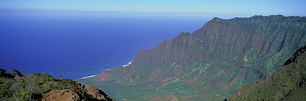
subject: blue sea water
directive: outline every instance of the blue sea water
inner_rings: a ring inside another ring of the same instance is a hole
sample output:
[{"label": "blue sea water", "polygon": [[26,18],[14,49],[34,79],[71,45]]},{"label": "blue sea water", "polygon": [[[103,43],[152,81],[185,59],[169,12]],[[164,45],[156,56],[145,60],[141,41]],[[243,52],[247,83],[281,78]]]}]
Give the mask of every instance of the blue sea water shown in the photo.
[{"label": "blue sea water", "polygon": [[59,77],[60,73],[64,75],[64,78],[77,79],[88,76],[95,75],[102,73],[104,70],[113,68],[115,66],[125,65],[133,60],[134,55],[142,49],[146,49],[153,48],[163,41],[173,39],[182,32],[192,32],[202,27],[211,17],[198,16],[174,14],[150,14],[128,13],[59,13],[27,12],[0,12],[0,68],[8,70],[13,69],[17,69],[25,73],[48,73],[55,77]]}]

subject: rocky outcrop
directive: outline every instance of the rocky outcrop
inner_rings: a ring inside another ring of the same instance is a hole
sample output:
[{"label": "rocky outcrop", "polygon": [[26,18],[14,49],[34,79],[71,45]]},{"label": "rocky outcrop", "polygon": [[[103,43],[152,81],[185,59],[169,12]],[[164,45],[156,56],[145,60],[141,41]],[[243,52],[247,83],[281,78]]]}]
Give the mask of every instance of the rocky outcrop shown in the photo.
[{"label": "rocky outcrop", "polygon": [[102,101],[113,101],[115,100],[111,98],[102,91],[97,88],[97,87],[90,85],[84,85],[79,83],[75,81],[75,83],[77,86],[77,88],[86,94],[92,96],[95,100]]},{"label": "rocky outcrop", "polygon": [[79,83],[75,81],[74,81],[77,88],[77,90],[81,91],[83,93],[79,94],[78,93],[68,90],[54,90],[47,94],[45,94],[41,100],[44,101],[77,101],[81,100],[98,101],[115,101],[115,100],[111,98],[102,91],[97,88],[97,87],[90,85],[84,85]]},{"label": "rocky outcrop", "polygon": [[69,90],[54,90],[44,96],[41,100],[42,101],[79,101],[81,100],[79,95],[76,93]]}]

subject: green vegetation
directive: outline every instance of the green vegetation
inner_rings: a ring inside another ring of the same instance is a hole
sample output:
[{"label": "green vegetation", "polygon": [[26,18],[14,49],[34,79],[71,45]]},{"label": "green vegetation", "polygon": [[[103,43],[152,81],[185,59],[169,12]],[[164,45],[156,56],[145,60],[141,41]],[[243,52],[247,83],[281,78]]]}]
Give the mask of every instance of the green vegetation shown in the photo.
[{"label": "green vegetation", "polygon": [[0,72],[6,73],[5,72],[7,71],[5,70],[1,68],[0,67]]},{"label": "green vegetation", "polygon": [[63,77],[63,74],[60,74],[61,79],[63,79],[64,75]]},{"label": "green vegetation", "polygon": [[5,70],[0,68],[0,70],[2,73],[2,75],[0,75],[0,100],[3,101],[39,101],[44,95],[48,93],[52,90],[70,90],[77,93],[82,96],[86,99],[91,99],[91,96],[84,94],[81,90],[77,89],[77,86],[73,80],[69,79],[65,79],[59,80],[61,79],[50,77],[52,76],[46,73],[41,73],[43,74],[38,73],[25,77],[27,78],[21,77],[13,79],[6,76],[2,76],[5,72]]},{"label": "green vegetation", "polygon": [[7,72],[7,73],[12,74],[14,74],[20,77],[26,77],[34,74],[32,73],[24,73],[20,71],[19,71],[16,69],[12,69],[8,71]]},{"label": "green vegetation", "polygon": [[[306,22],[306,17],[287,17],[280,15],[274,15],[270,16],[255,16],[248,18],[237,18],[225,20],[219,18],[215,18],[208,22],[200,29],[192,33],[182,33],[175,38],[164,42],[154,48],[147,50],[142,50],[136,54],[131,65],[123,68],[119,66],[110,70],[106,73],[95,78],[91,78],[87,80],[79,80],[80,82],[97,86],[106,87],[105,91],[111,96],[118,99],[124,98],[130,100],[142,99],[141,97],[148,99],[159,97],[166,100],[166,95],[174,95],[177,99],[192,100],[214,100],[227,98],[237,93],[240,88],[247,85],[255,83],[272,73],[284,64],[289,57],[299,48],[306,45],[306,28],[304,27]],[[112,90],[114,89],[124,89],[122,90]]]},{"label": "green vegetation", "polygon": [[306,51],[306,47],[302,47],[298,52],[296,52],[294,56],[288,60],[287,65],[285,65],[266,77],[266,78],[254,84],[245,86],[240,89],[239,90],[237,94],[229,98],[228,100],[233,101],[245,101],[250,100],[259,101],[257,100],[274,101],[284,100],[293,101],[301,101],[306,99],[306,53],[303,51]]}]

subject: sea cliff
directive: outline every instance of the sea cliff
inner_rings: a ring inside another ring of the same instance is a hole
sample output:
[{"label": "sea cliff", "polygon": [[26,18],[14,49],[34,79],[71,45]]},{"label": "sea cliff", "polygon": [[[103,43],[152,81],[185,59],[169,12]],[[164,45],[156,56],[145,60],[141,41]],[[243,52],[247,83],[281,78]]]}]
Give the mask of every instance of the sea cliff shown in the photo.
[{"label": "sea cliff", "polygon": [[[255,83],[276,70],[285,63],[288,58],[298,49],[306,44],[306,29],[305,25],[306,21],[306,17],[291,16],[287,17],[280,15],[273,15],[269,16],[254,16],[247,18],[235,18],[226,20],[215,17],[204,25],[203,27],[191,33],[183,32],[173,39],[162,42],[154,48],[146,50],[140,50],[135,56],[132,62],[129,66],[118,66],[104,72],[96,77],[79,81],[97,86],[106,86],[110,89],[105,89],[105,91],[116,99],[139,100],[160,98],[164,100],[169,100],[167,96],[173,96],[180,100],[222,100],[237,93],[238,89],[246,85]],[[115,87],[122,90],[114,90]]]}]

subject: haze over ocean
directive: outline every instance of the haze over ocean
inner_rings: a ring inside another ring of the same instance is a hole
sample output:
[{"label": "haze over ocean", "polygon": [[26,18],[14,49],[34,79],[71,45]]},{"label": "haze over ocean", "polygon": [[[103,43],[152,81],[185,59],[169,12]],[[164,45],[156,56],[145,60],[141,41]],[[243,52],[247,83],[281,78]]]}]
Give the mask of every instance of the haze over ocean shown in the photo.
[{"label": "haze over ocean", "polygon": [[110,69],[116,66],[124,65],[132,61],[135,54],[142,49],[146,49],[153,48],[161,42],[174,38],[182,32],[192,32],[200,28],[213,17],[209,17],[192,15],[168,14],[151,14],[129,13],[61,13],[51,12],[47,13],[37,12],[0,12],[0,67],[6,70],[17,69],[25,73],[48,73],[55,77],[59,77],[60,73],[64,75],[64,78],[77,79],[88,76],[100,74],[106,69]]}]

